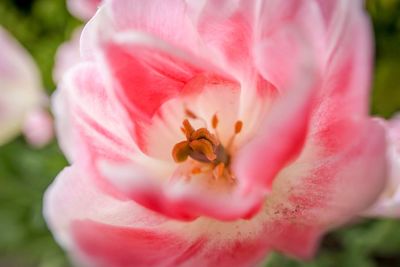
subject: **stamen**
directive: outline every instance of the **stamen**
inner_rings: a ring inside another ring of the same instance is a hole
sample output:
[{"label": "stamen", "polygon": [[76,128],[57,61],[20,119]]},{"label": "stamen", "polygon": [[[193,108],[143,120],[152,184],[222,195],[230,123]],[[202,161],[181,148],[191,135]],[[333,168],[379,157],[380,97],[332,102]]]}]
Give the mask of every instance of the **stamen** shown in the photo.
[{"label": "stamen", "polygon": [[188,140],[190,139],[190,137],[195,130],[194,129],[190,123],[186,118],[183,122],[183,127],[182,131],[183,131],[185,135]]},{"label": "stamen", "polygon": [[213,175],[215,179],[218,179],[223,176],[225,168],[225,164],[221,162],[222,163],[220,163],[215,167],[213,171]]},{"label": "stamen", "polygon": [[190,150],[189,142],[187,141],[183,141],[178,143],[173,147],[172,154],[174,161],[178,163],[180,162],[184,162],[188,157],[190,153],[191,148]]},{"label": "stamen", "polygon": [[172,152],[172,156],[175,161],[179,163],[185,161],[189,157],[196,161],[206,163],[210,163],[215,166],[220,163],[224,163],[226,167],[229,164],[230,158],[225,149],[220,143],[219,139],[214,135],[209,132],[206,128],[200,128],[195,131],[189,121],[190,120],[185,119],[181,128],[186,137],[186,141],[178,142],[173,148]]},{"label": "stamen", "polygon": [[192,133],[190,139],[191,140],[205,139],[209,141],[214,145],[219,145],[219,141],[211,134],[210,133],[206,128],[200,128]]},{"label": "stamen", "polygon": [[214,161],[217,157],[215,153],[214,152],[213,146],[211,142],[205,139],[198,139],[200,140],[195,140],[191,141],[189,145],[193,150],[194,151],[199,153],[203,155],[210,161]]},{"label": "stamen", "polygon": [[198,167],[196,167],[192,169],[192,174],[197,175],[195,174],[199,174],[203,171]]},{"label": "stamen", "polygon": [[212,128],[215,129],[217,128],[219,120],[218,119],[217,115],[215,113],[212,118]]},{"label": "stamen", "polygon": [[198,117],[195,113],[190,110],[186,108],[185,111],[185,115],[189,117],[190,118],[195,119],[199,118]]},{"label": "stamen", "polygon": [[232,146],[235,140],[237,133],[238,135],[241,131],[243,126],[243,122],[241,120],[237,120],[239,121],[236,121],[234,128],[234,133],[229,140],[227,145],[227,149],[230,149]]},{"label": "stamen", "polygon": [[241,120],[237,120],[239,121],[236,121],[235,126],[235,134],[237,134],[241,132],[243,126],[243,122]]}]

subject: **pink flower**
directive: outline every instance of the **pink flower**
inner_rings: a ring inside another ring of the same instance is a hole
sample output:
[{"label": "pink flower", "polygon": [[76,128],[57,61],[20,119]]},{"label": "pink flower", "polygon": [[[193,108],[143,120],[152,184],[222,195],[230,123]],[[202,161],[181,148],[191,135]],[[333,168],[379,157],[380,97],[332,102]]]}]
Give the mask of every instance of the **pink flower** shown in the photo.
[{"label": "pink flower", "polygon": [[52,139],[54,134],[53,129],[53,123],[52,118],[49,113],[41,108],[37,108],[29,112],[24,122],[23,126],[23,130],[25,137],[30,144],[36,147],[42,147],[48,143]]},{"label": "pink flower", "polygon": [[[42,88],[39,72],[32,58],[19,43],[2,28],[0,26],[0,145],[9,141],[23,130],[29,142],[35,146],[41,146],[50,141],[53,135],[52,126],[52,121],[46,111],[42,110],[48,100]],[[39,113],[42,117],[37,125],[38,119],[31,119],[32,115],[37,118]],[[35,137],[32,136],[31,130],[35,131]],[[30,127],[23,127],[28,123]]]},{"label": "pink flower", "polygon": [[76,261],[93,266],[254,266],[272,249],[302,258],[312,257],[322,235],[328,230],[344,223],[368,207],[379,195],[385,183],[385,139],[382,127],[368,117],[368,102],[371,60],[371,41],[369,24],[360,1],[267,0],[257,1],[110,0],[105,2],[83,31],[80,49],[84,60],[67,73],[53,100],[60,143],[71,164],[57,178],[45,196],[45,217],[60,244],[67,249]]},{"label": "pink flower", "polygon": [[81,19],[85,21],[89,20],[95,13],[98,7],[101,2],[101,0],[67,0],[67,6],[70,12],[76,17]]},{"label": "pink flower", "polygon": [[386,129],[387,143],[388,172],[388,178],[386,186],[381,195],[374,205],[367,210],[363,215],[375,217],[392,217],[396,218],[400,217],[400,116],[396,115],[395,117],[387,121],[380,119],[379,120]]}]

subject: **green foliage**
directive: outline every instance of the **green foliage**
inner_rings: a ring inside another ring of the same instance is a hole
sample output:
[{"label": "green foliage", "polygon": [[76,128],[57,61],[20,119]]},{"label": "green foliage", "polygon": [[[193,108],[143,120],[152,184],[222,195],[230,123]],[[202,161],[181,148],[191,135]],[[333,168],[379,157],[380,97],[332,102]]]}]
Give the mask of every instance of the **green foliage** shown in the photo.
[{"label": "green foliage", "polygon": [[40,150],[32,150],[21,138],[0,148],[0,154],[0,266],[49,266],[60,267],[67,266],[62,252],[54,242],[49,233],[42,217],[42,201],[43,193],[49,183],[67,163],[54,142],[45,148]]},{"label": "green foliage", "polygon": [[374,114],[386,117],[390,117],[392,114],[400,109],[400,0],[370,0],[366,3],[373,22],[376,46],[376,61],[375,74],[373,86],[372,110]]},{"label": "green foliage", "polygon": [[[63,167],[67,164],[55,142],[40,150],[35,150],[29,147],[22,138],[18,139],[0,148],[0,266],[17,267],[31,266],[48,267],[65,267],[69,265],[63,252],[55,243],[42,218],[42,199],[45,189]],[[337,230],[324,238],[321,249],[314,260],[307,262],[300,262],[276,253],[269,257],[265,266],[270,267],[391,267],[400,266],[400,222],[395,220],[370,220]],[[70,16],[66,10],[64,0],[0,0],[0,24],[11,32],[32,54],[42,72],[44,85],[50,94],[55,89],[51,76],[55,51],[60,44],[69,37],[72,31],[80,22]],[[373,85],[372,114],[388,117],[400,109],[400,0],[367,0],[366,6],[373,20],[376,42],[376,65]]]}]

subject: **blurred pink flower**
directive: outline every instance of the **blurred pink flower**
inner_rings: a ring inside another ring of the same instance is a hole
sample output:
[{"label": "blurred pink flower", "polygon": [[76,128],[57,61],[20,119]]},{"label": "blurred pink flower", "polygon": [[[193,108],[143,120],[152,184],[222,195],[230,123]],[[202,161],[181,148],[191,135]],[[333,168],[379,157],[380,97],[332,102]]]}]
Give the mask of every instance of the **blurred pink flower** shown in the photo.
[{"label": "blurred pink flower", "polygon": [[392,217],[396,218],[400,217],[400,115],[398,115],[387,121],[382,119],[378,119],[384,126],[386,130],[387,142],[388,174],[388,178],[386,186],[380,197],[374,205],[365,212],[365,216],[380,217]]},{"label": "blurred pink flower", "polygon": [[36,147],[41,147],[47,144],[52,138],[54,134],[53,131],[53,120],[49,113],[41,108],[37,108],[37,109],[30,111],[25,120],[23,126],[23,130],[25,137],[30,144]]},{"label": "blurred pink flower", "polygon": [[[30,116],[39,112],[43,114],[48,111],[41,110],[47,103],[47,98],[42,88],[39,72],[32,58],[18,42],[2,28],[0,26],[0,145],[4,144],[20,133],[26,120],[29,120],[29,128],[24,128],[24,132],[27,137],[27,139],[32,145],[37,146],[43,145],[52,139],[53,132],[51,119],[47,113],[47,120],[46,124],[36,124],[37,120],[30,120]],[[28,138],[32,133],[26,131],[36,128],[35,138]],[[38,136],[39,131],[43,136]],[[35,142],[40,139],[39,143]]]},{"label": "blurred pink flower", "polygon": [[370,205],[379,195],[385,183],[385,141],[383,127],[368,117],[368,103],[371,62],[371,40],[369,24],[360,1],[275,0],[259,1],[107,0],[84,29],[81,41],[82,62],[69,71],[54,96],[54,107],[60,144],[71,163],[58,177],[45,196],[45,217],[57,239],[77,261],[92,266],[254,266],[272,249],[302,258],[312,257],[322,233],[347,221]]},{"label": "blurred pink flower", "polygon": [[98,7],[101,2],[101,0],[67,0],[67,6],[72,15],[76,17],[85,21],[89,20],[95,13]]}]

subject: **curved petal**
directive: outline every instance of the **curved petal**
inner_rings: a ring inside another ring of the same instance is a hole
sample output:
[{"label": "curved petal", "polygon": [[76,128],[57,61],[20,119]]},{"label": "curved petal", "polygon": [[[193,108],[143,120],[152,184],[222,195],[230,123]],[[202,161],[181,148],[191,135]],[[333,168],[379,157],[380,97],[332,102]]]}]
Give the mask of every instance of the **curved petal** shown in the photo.
[{"label": "curved petal", "polygon": [[[324,55],[313,54],[319,49],[311,49],[312,55],[318,58],[314,63],[317,67],[317,72],[307,73],[310,68],[306,65],[299,69],[306,70],[302,73],[297,70],[293,72],[301,77],[290,79],[285,79],[285,84],[272,77],[283,89],[292,88],[280,98],[289,104],[277,105],[276,114],[272,111],[265,121],[265,127],[261,128],[261,132],[238,156],[236,169],[239,175],[251,177],[248,183],[264,184],[269,190],[278,171],[301,151],[302,140],[308,139],[310,135],[318,134],[320,142],[324,142],[325,149],[339,152],[348,148],[357,137],[355,129],[359,127],[363,128],[368,119],[367,115],[371,59],[370,34],[369,24],[364,14],[352,4],[341,2],[342,13],[345,14],[338,23],[335,38],[326,38],[325,45],[329,48]],[[303,93],[294,88],[302,88],[297,81],[303,81],[310,76],[317,80],[315,86],[320,87]],[[297,54],[303,55],[307,58],[299,63],[306,62],[309,57],[308,50],[302,49],[299,45]],[[304,39],[308,35],[300,35],[295,43],[300,45]],[[279,128],[276,120],[286,127],[292,126],[291,130]],[[304,103],[297,100],[304,98]],[[297,104],[291,104],[290,99]],[[268,160],[262,161],[258,160],[261,158]],[[297,36],[292,33],[291,38]],[[284,77],[291,77],[285,73]],[[279,33],[285,33],[284,29]]]},{"label": "curved petal", "polygon": [[[246,191],[259,186],[263,187],[265,191],[270,191],[272,183],[277,173],[298,155],[301,151],[307,136],[310,120],[315,104],[315,97],[319,94],[320,86],[320,75],[319,65],[314,60],[309,47],[304,42],[299,35],[293,34],[290,37],[295,38],[297,53],[292,53],[291,62],[292,68],[290,75],[286,75],[285,83],[280,83],[278,90],[282,90],[276,98],[267,114],[257,121],[258,127],[255,131],[256,133],[253,138],[238,151],[233,163],[234,170],[239,179],[243,181],[242,190]],[[293,33],[294,28],[288,27],[280,31],[284,33],[287,31]],[[281,40],[286,40],[289,35]]]},{"label": "curved petal", "polygon": [[135,151],[136,146],[129,134],[129,120],[117,101],[114,99],[112,94],[108,94],[97,68],[93,63],[83,63],[70,70],[60,86],[54,98],[53,104],[56,117],[57,129],[60,139],[61,145],[70,160],[74,162],[75,156],[78,152],[70,150],[74,148],[78,148],[82,145],[76,140],[77,136],[88,138],[90,146],[101,153],[111,158],[129,154]]},{"label": "curved petal", "polygon": [[[177,96],[182,92],[184,87],[192,78],[201,73],[210,73],[228,77],[222,71],[210,63],[209,57],[199,57],[191,50],[181,48],[173,42],[165,42],[161,37],[151,35],[152,31],[144,32],[140,27],[129,24],[131,28],[113,25],[112,16],[107,8],[127,9],[134,8],[130,18],[136,22],[135,15],[141,8],[150,7],[154,4],[139,5],[136,1],[126,3],[122,1],[111,1],[112,3],[102,8],[84,29],[82,36],[81,50],[84,58],[92,60],[95,56],[93,51],[97,51],[97,60],[107,67],[104,74],[110,81],[106,81],[114,86],[117,95],[125,105],[131,114],[133,120],[142,119],[149,119],[165,101]],[[125,16],[120,14],[116,20],[123,24],[120,20]],[[163,8],[158,6],[153,8],[158,12]],[[173,6],[168,8],[173,11]],[[117,27],[116,31],[113,27]],[[118,29],[122,27],[124,30]]]},{"label": "curved petal", "polygon": [[[173,218],[186,221],[195,219],[203,215],[217,219],[227,221],[243,218],[249,218],[257,214],[263,203],[265,193],[263,189],[252,188],[251,192],[242,193],[237,188],[232,192],[213,192],[205,188],[192,183],[188,183],[181,177],[172,177],[174,180],[157,180],[154,174],[149,171],[143,164],[133,163],[116,163],[108,161],[99,161],[98,166],[100,171],[99,175],[115,186],[129,198],[152,210],[156,211]],[[160,166],[158,171],[163,171]],[[162,174],[169,173],[165,170]]]},{"label": "curved petal", "polygon": [[151,35],[163,40],[172,45],[180,47],[195,47],[196,33],[192,27],[186,15],[186,6],[183,0],[171,0],[167,2],[162,0],[153,0],[144,2],[139,0],[109,0],[107,7],[109,15],[110,23],[115,29],[116,32],[131,31],[145,32]]},{"label": "curved petal", "polygon": [[157,49],[133,42],[123,46],[116,44],[109,43],[105,48],[105,55],[106,61],[118,95],[131,113],[133,113],[132,118],[134,120],[141,116],[149,118],[153,115],[163,103],[170,99],[179,95],[183,90],[186,83],[197,74],[201,73],[197,67],[190,65],[186,62]]},{"label": "curved petal", "polygon": [[85,263],[89,266],[175,266],[252,266],[261,260],[269,250],[269,245],[263,233],[265,229],[262,223],[266,217],[261,215],[253,220],[223,223],[203,218],[189,223],[168,220],[164,217],[143,208],[131,201],[122,201],[109,197],[96,187],[92,180],[81,176],[73,166],[64,170],[48,190],[45,196],[44,214],[49,226],[56,235],[57,240],[63,245],[76,260]]},{"label": "curved petal", "polygon": [[[136,145],[130,135],[130,125],[127,115],[113,95],[108,93],[106,88],[103,83],[97,67],[91,63],[81,63],[70,70],[67,74],[53,97],[53,108],[56,119],[56,129],[60,145],[70,162],[75,162],[84,168],[88,165],[92,165],[93,158],[100,157],[107,159],[125,162],[130,158],[140,153]],[[98,185],[108,192],[116,197],[123,197],[117,190],[113,190],[104,179],[97,179]]]},{"label": "curved petal", "polygon": [[[373,203],[385,185],[385,145],[384,132],[381,126],[374,121],[370,121],[357,129],[357,139],[353,139],[353,144],[340,153],[330,150],[326,147],[320,147],[320,140],[311,138],[300,157],[293,163],[279,174],[274,183],[272,194],[268,200],[272,208],[279,211],[279,216],[297,218],[303,222],[326,229],[336,226],[344,222]],[[355,195],[355,191],[360,192]]]}]

